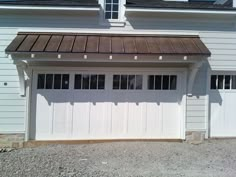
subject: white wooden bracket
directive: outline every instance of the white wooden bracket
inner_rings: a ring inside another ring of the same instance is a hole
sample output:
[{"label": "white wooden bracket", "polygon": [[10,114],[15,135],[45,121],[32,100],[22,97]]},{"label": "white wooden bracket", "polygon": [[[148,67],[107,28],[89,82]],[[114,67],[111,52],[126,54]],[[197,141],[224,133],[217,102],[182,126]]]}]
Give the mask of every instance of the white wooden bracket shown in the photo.
[{"label": "white wooden bracket", "polygon": [[187,90],[187,96],[191,97],[193,95],[192,91],[193,93],[193,87],[196,76],[197,73],[200,67],[202,66],[203,62],[204,61],[200,61],[198,62],[193,64],[189,69],[188,81]]},{"label": "white wooden bracket", "polygon": [[25,96],[26,94],[26,85],[25,74],[24,72],[27,67],[26,63],[22,62],[14,62],[14,63],[16,66],[18,74],[19,79],[20,91],[19,93],[21,96]]}]

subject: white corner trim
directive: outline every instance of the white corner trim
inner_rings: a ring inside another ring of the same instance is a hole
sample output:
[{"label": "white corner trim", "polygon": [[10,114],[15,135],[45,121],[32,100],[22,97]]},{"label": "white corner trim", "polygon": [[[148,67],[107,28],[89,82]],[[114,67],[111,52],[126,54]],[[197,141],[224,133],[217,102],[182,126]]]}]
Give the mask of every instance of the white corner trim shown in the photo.
[{"label": "white corner trim", "polygon": [[189,69],[188,81],[187,90],[187,96],[191,97],[192,95],[193,87],[196,76],[197,73],[200,67],[202,66],[203,62],[204,61],[200,61],[198,62],[193,64]]},{"label": "white corner trim", "polygon": [[15,62],[17,70],[19,79],[20,91],[19,93],[21,96],[25,96],[26,92],[26,86],[25,75],[24,71],[26,68],[26,64],[23,62]]},{"label": "white corner trim", "polygon": [[0,8],[0,10],[5,10],[3,9],[10,10],[52,10],[69,11],[98,11],[101,9],[98,7],[58,7],[42,6],[20,6],[14,5],[16,6],[10,5],[1,5]]},{"label": "white corner trim", "polygon": [[229,11],[225,10],[209,10],[193,9],[170,9],[166,8],[166,9],[161,8],[163,9],[153,8],[133,8],[129,7],[127,8],[126,6],[126,12],[151,12],[168,13],[183,13],[200,14],[217,14],[232,15],[236,15],[236,9],[235,11],[233,10]]}]

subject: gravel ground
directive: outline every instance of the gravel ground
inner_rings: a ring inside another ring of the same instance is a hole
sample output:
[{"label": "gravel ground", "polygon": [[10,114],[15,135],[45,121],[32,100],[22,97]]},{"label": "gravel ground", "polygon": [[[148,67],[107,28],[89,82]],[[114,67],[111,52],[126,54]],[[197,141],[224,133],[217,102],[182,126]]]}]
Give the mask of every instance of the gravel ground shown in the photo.
[{"label": "gravel ground", "polygon": [[27,148],[4,153],[0,153],[0,177],[47,177],[51,176],[62,177],[112,177],[172,177],[236,177],[236,140],[210,140],[198,145],[192,145],[185,143],[142,142],[127,142],[81,145],[54,145],[35,148]]}]

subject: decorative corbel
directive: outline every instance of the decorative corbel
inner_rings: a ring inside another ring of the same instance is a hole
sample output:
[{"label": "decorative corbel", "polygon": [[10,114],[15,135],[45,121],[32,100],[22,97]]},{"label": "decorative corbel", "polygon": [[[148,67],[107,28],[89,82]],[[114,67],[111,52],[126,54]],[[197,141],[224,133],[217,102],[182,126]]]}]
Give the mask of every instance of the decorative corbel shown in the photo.
[{"label": "decorative corbel", "polygon": [[200,67],[202,66],[203,62],[204,61],[200,61],[195,63],[189,68],[188,83],[187,90],[187,96],[191,97],[193,94],[192,94],[194,82],[196,77],[196,75]]},{"label": "decorative corbel", "polygon": [[18,74],[20,87],[20,92],[18,93],[22,96],[25,96],[26,91],[26,87],[25,74],[24,72],[27,66],[26,63],[22,62],[14,62],[14,63],[16,66]]}]

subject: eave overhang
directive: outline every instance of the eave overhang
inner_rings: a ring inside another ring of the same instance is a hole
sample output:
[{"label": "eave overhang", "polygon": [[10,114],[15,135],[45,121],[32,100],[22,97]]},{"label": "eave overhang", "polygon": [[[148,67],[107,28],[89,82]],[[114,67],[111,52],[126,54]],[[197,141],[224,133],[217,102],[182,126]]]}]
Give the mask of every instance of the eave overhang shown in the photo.
[{"label": "eave overhang", "polygon": [[129,35],[121,34],[87,34],[65,33],[18,33],[18,34],[8,47],[5,49],[6,54],[15,55],[28,55],[30,59],[46,55],[50,58],[77,58],[75,59],[86,58],[107,58],[111,59],[114,58],[132,58],[137,59],[139,58],[160,59],[164,56],[187,56],[194,56],[209,57],[211,53],[198,36],[182,35],[171,36],[163,35],[135,35],[127,34]]}]

